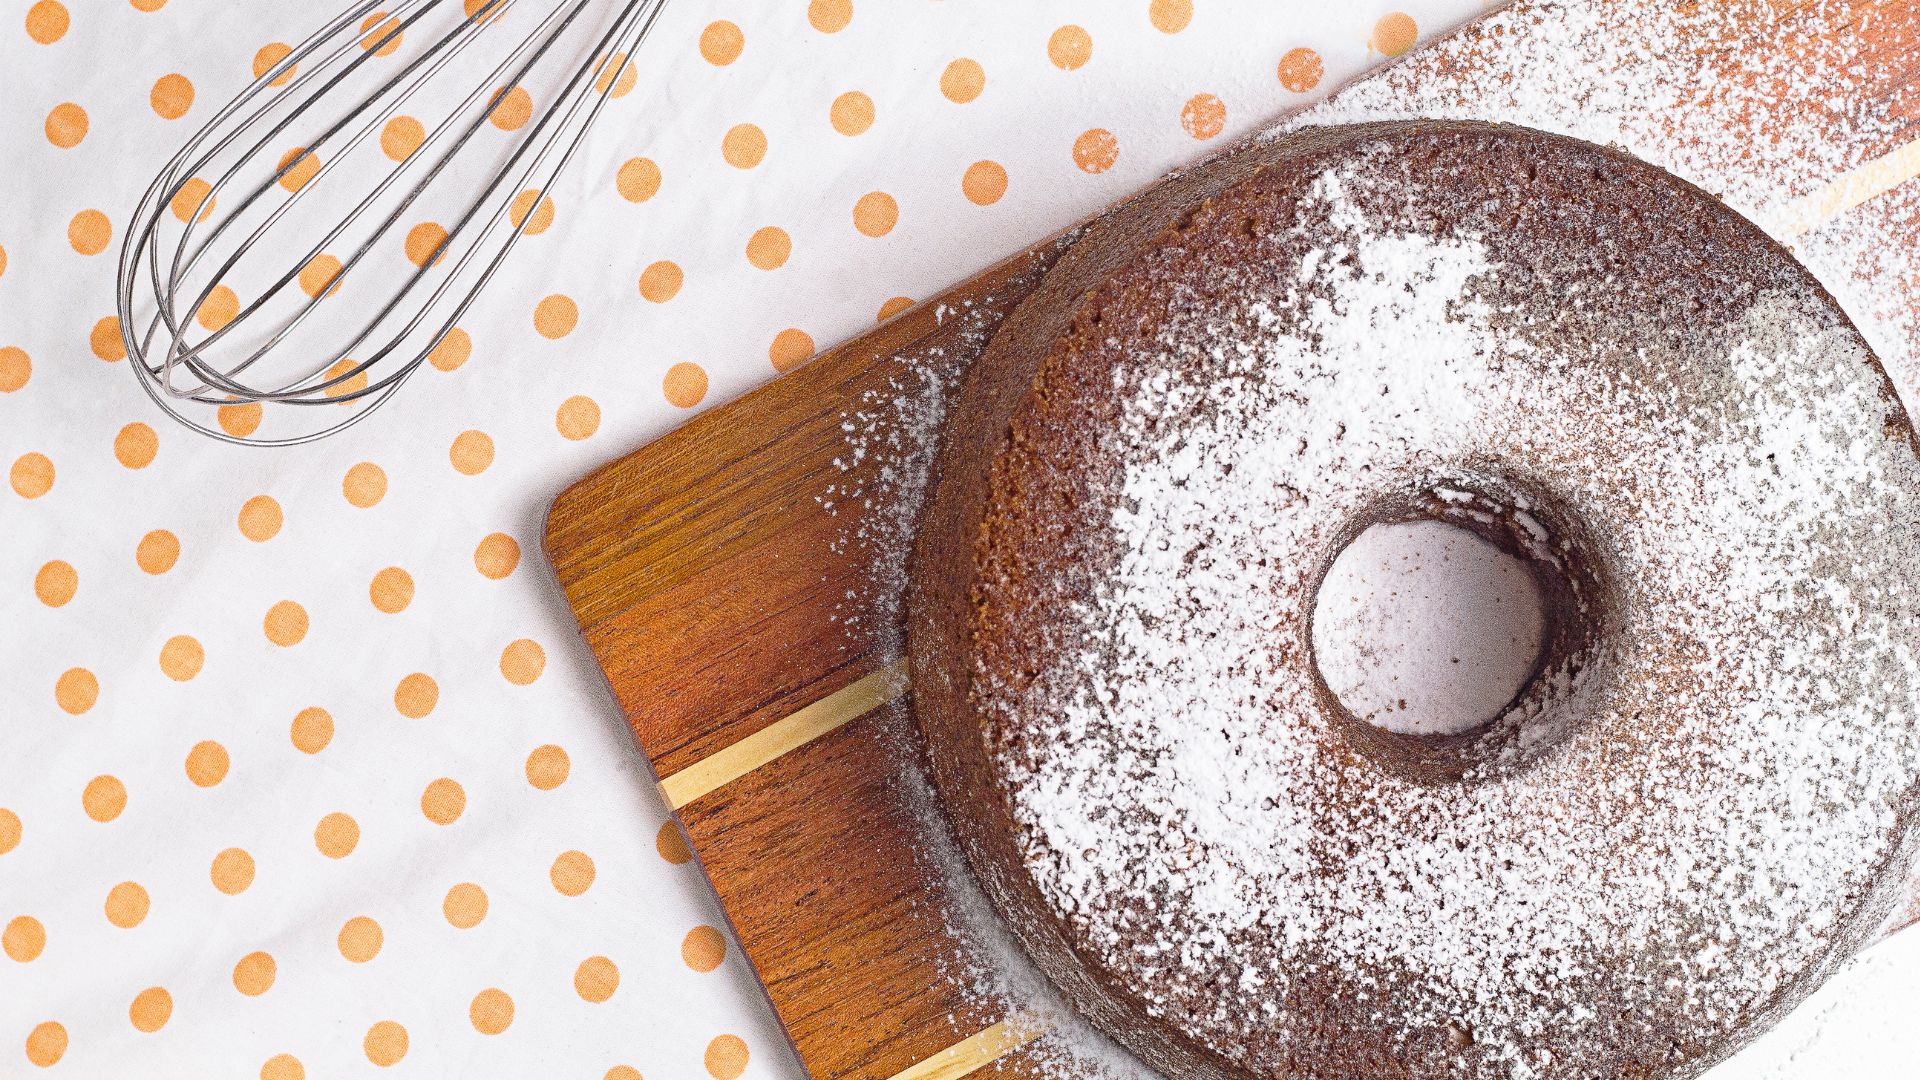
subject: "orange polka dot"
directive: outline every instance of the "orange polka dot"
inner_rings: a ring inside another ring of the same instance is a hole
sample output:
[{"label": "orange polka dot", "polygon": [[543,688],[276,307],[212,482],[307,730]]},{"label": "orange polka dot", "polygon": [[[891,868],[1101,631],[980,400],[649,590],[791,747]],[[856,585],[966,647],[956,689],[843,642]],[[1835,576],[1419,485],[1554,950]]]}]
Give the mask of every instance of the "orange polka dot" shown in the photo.
[{"label": "orange polka dot", "polygon": [[500,656],[499,667],[502,674],[508,681],[517,685],[528,685],[535,681],[544,670],[545,656],[543,648],[535,641],[528,639],[519,639],[508,644]]},{"label": "orange polka dot", "polygon": [[255,861],[248,851],[236,847],[223,850],[214,857],[209,870],[210,881],[219,892],[228,895],[237,895],[245,891],[253,882],[256,871]]},{"label": "orange polka dot", "polygon": [[428,354],[429,363],[439,371],[452,371],[463,365],[471,357],[472,343],[470,335],[462,329],[455,327],[448,330],[435,344]]},{"label": "orange polka dot", "polygon": [[512,224],[526,235],[538,235],[548,230],[554,222],[556,214],[555,205],[551,197],[543,197],[540,189],[527,189],[519,193],[509,205],[509,217]]},{"label": "orange polka dot", "polygon": [[221,428],[228,434],[238,438],[245,438],[257,430],[263,415],[262,406],[256,402],[221,406],[217,411],[217,419]]},{"label": "orange polka dot", "polygon": [[131,469],[143,469],[155,459],[158,447],[157,433],[148,425],[138,421],[123,426],[117,434],[114,443],[115,458],[124,466]]},{"label": "orange polka dot", "polygon": [[1050,61],[1061,70],[1075,70],[1085,65],[1091,58],[1093,42],[1089,32],[1077,25],[1068,24],[1058,28],[1049,37],[1047,50]]},{"label": "orange polka dot", "polygon": [[960,58],[948,63],[939,80],[942,93],[947,99],[956,103],[969,103],[978,98],[984,89],[985,75],[984,70],[978,62],[968,58]]},{"label": "orange polka dot", "polygon": [[853,12],[852,0],[810,0],[808,7],[808,22],[817,30],[823,33],[835,33],[845,28],[850,22]]},{"label": "orange polka dot", "polygon": [[270,989],[277,977],[277,962],[268,952],[256,951],[246,955],[237,962],[232,973],[232,983],[239,992],[248,996],[258,996]]},{"label": "orange polka dot", "polygon": [[0,348],[0,392],[11,393],[22,389],[28,382],[31,376],[32,366],[29,355],[22,349],[12,346]]},{"label": "orange polka dot", "polygon": [[469,1009],[469,1019],[473,1027],[482,1034],[495,1035],[503,1033],[511,1025],[514,1014],[514,1004],[509,994],[497,988],[490,988],[480,992],[472,999]]},{"label": "orange polka dot", "polygon": [[1183,105],[1180,116],[1181,127],[1193,138],[1203,140],[1214,138],[1223,130],[1226,122],[1226,106],[1219,98],[1211,94],[1201,93],[1193,96]]},{"label": "orange polka dot", "polygon": [[80,715],[90,710],[98,700],[99,684],[95,675],[87,669],[77,667],[66,670],[56,679],[55,690],[56,702],[62,710],[72,715]]},{"label": "orange polka dot", "polygon": [[546,744],[530,752],[525,764],[525,775],[531,785],[540,790],[553,790],[566,781],[570,771],[570,760],[565,750],[558,745]]},{"label": "orange polka dot", "polygon": [[23,831],[23,824],[17,814],[10,809],[0,808],[0,855],[4,855],[15,849],[20,842]]},{"label": "orange polka dot", "polygon": [[663,392],[669,404],[679,408],[693,408],[703,400],[708,390],[708,376],[702,367],[690,362],[681,362],[670,366],[663,380]]},{"label": "orange polka dot", "polygon": [[704,973],[713,971],[721,965],[726,955],[726,940],[719,930],[711,926],[701,925],[688,932],[683,940],[681,951],[683,962],[694,971]]},{"label": "orange polka dot", "polygon": [[589,889],[595,877],[595,867],[592,859],[584,853],[576,850],[571,850],[558,855],[550,869],[550,879],[554,888],[563,895],[571,897],[579,896]]},{"label": "orange polka dot", "polygon": [[348,920],[342,927],[337,936],[337,946],[341,956],[353,963],[364,963],[373,959],[382,948],[384,939],[383,930],[379,923],[370,917],[360,916]]},{"label": "orange polka dot", "polygon": [[664,303],[672,299],[682,287],[684,277],[682,269],[674,261],[662,260],[651,263],[644,269],[639,279],[639,292],[644,299],[654,303]]},{"label": "orange polka dot", "polygon": [[176,563],[181,549],[177,536],[166,529],[156,529],[144,535],[136,548],[136,563],[141,570],[149,574],[161,574],[170,570]]},{"label": "orange polka dot", "polygon": [[48,114],[44,123],[44,133],[49,143],[59,148],[71,148],[80,144],[88,134],[90,123],[86,109],[72,102],[64,102],[54,107]]},{"label": "orange polka dot", "polygon": [[457,781],[443,777],[433,781],[424,789],[420,801],[422,814],[435,824],[448,825],[456,821],[463,814],[466,803],[464,788]]},{"label": "orange polka dot", "polygon": [[50,607],[60,607],[71,601],[77,592],[78,584],[78,573],[71,564],[61,560],[52,560],[43,565],[35,575],[35,594],[42,603]]},{"label": "orange polka dot", "polygon": [[1085,131],[1075,139],[1072,149],[1072,156],[1075,163],[1082,171],[1092,174],[1104,173],[1116,163],[1119,152],[1118,140],[1111,131],[1101,128],[1093,128]]},{"label": "orange polka dot", "polygon": [[1317,87],[1324,75],[1324,64],[1320,55],[1312,48],[1296,47],[1284,54],[1278,64],[1277,73],[1279,81],[1284,88],[1293,93],[1307,93]]},{"label": "orange polka dot", "polygon": [[977,205],[990,205],[998,201],[1005,193],[1008,183],[1008,174],[1002,165],[990,160],[981,160],[968,167],[962,177],[962,191],[966,198]]},{"label": "orange polka dot", "polygon": [[449,458],[455,470],[465,475],[477,475],[490,467],[495,455],[494,441],[486,433],[470,429],[459,434],[450,446]]},{"label": "orange polka dot", "polygon": [[195,89],[191,81],[182,74],[171,73],[163,76],[154,83],[150,91],[150,106],[157,115],[169,120],[181,118],[190,110],[195,98]]},{"label": "orange polka dot", "polygon": [[830,121],[833,128],[842,135],[855,136],[863,133],[871,127],[875,119],[875,106],[871,97],[862,91],[849,91],[836,97],[830,106]]},{"label": "orange polka dot", "polygon": [[579,313],[577,305],[570,297],[563,294],[552,294],[542,299],[536,307],[534,314],[534,325],[537,332],[550,339],[560,339],[573,331],[577,324]]},{"label": "orange polka dot", "polygon": [[749,1050],[744,1040],[731,1034],[725,1034],[712,1039],[705,1050],[704,1063],[709,1074],[717,1080],[737,1080],[745,1071],[749,1057]]},{"label": "orange polka dot", "polygon": [[339,291],[339,279],[344,267],[339,258],[323,253],[314,257],[301,269],[298,279],[301,288],[310,297],[318,299],[325,293],[330,295]]},{"label": "orange polka dot", "polygon": [[64,1026],[56,1021],[46,1021],[35,1026],[26,1038],[25,1053],[30,1063],[39,1067],[50,1067],[58,1063],[64,1055],[68,1046],[68,1034]]},{"label": "orange polka dot", "polygon": [[70,24],[70,16],[64,5],[57,0],[39,0],[28,9],[25,25],[27,32],[34,41],[44,45],[54,43],[64,36]]},{"label": "orange polka dot", "polygon": [[911,308],[914,302],[910,297],[897,296],[889,299],[882,304],[877,314],[876,321],[883,322]]},{"label": "orange polka dot", "polygon": [[168,639],[163,645],[159,657],[159,664],[164,674],[176,681],[189,681],[198,674],[204,662],[204,649],[198,640],[188,635],[178,635]]},{"label": "orange polka dot", "polygon": [[624,96],[632,90],[637,80],[637,66],[629,62],[625,53],[615,52],[598,66],[595,89],[599,92],[616,99]]},{"label": "orange polka dot", "polygon": [[184,223],[193,220],[205,221],[217,206],[218,200],[211,197],[212,187],[207,181],[198,177],[192,177],[181,183],[175,190],[168,207],[176,219]]},{"label": "orange polka dot", "polygon": [[482,539],[475,549],[474,558],[475,567],[483,576],[496,580],[503,579],[511,574],[516,567],[519,559],[519,546],[513,538],[503,533],[493,533]]},{"label": "orange polka dot", "polygon": [[402,1025],[393,1021],[381,1021],[371,1026],[363,1040],[363,1050],[368,1060],[377,1066],[386,1067],[392,1066],[404,1058],[408,1050],[408,1033]]},{"label": "orange polka dot", "polygon": [[424,268],[432,262],[437,262],[444,254],[444,247],[448,240],[448,231],[436,222],[420,222],[410,229],[405,239],[404,248],[408,260],[416,266]]},{"label": "orange polka dot", "polygon": [[593,956],[584,960],[577,966],[574,978],[576,993],[584,1000],[591,1003],[602,1003],[610,999],[617,990],[620,976],[617,966],[606,956]]},{"label": "orange polka dot", "polygon": [[410,604],[414,595],[415,585],[411,575],[400,567],[387,567],[376,573],[369,586],[370,601],[376,609],[384,613],[392,614],[404,611]]},{"label": "orange polka dot", "polygon": [[285,152],[276,164],[276,172],[281,186],[291,192],[300,190],[318,174],[321,164],[317,156],[303,147],[294,147]]},{"label": "orange polka dot", "polygon": [[784,265],[791,253],[791,239],[784,229],[774,226],[766,226],[754,232],[746,244],[746,255],[752,265],[763,270],[772,270]]},{"label": "orange polka dot", "polygon": [[341,859],[352,853],[360,840],[360,827],[353,817],[340,811],[324,816],[316,825],[313,836],[316,848],[328,858]]},{"label": "orange polka dot", "polygon": [[104,774],[94,777],[82,791],[82,804],[87,816],[96,822],[107,823],[117,819],[124,810],[128,800],[127,791],[122,781],[111,775]]},{"label": "orange polka dot", "polygon": [[608,1069],[601,1080],[643,1080],[642,1076],[637,1069],[626,1065],[617,1065]]},{"label": "orange polka dot", "polygon": [[768,143],[764,131],[755,124],[743,123],[730,128],[722,138],[722,157],[728,164],[740,169],[750,169],[761,163],[767,151]]},{"label": "orange polka dot", "polygon": [[334,722],[328,710],[317,707],[308,707],[297,713],[290,725],[290,740],[298,751],[310,755],[320,753],[331,742],[334,732]]},{"label": "orange polka dot", "polygon": [[277,1054],[263,1063],[260,1070],[259,1080],[306,1080],[306,1071],[299,1059],[289,1054]]},{"label": "orange polka dot", "polygon": [[111,223],[105,214],[97,210],[87,209],[75,214],[69,222],[68,235],[70,244],[75,251],[83,255],[92,256],[104,251],[112,240],[113,230]]},{"label": "orange polka dot", "polygon": [[136,1029],[144,1033],[150,1033],[160,1030],[170,1019],[173,1008],[173,1000],[169,992],[161,987],[151,987],[137,994],[129,1006],[129,1020]]},{"label": "orange polka dot", "polygon": [[467,17],[483,25],[504,14],[509,0],[463,0],[463,10]]},{"label": "orange polka dot", "polygon": [[365,369],[355,370],[361,366],[350,358],[343,358],[330,366],[323,376],[324,382],[329,383],[323,391],[327,397],[345,399],[344,403],[349,404],[357,398],[352,397],[367,389],[370,377]]},{"label": "orange polka dot", "polygon": [[361,48],[371,52],[378,57],[384,57],[392,54],[404,43],[404,36],[399,19],[382,12],[375,12],[362,21],[360,29],[366,32],[360,40]]},{"label": "orange polka dot", "polygon": [[420,121],[408,114],[391,117],[384,126],[379,138],[379,143],[383,153],[394,162],[402,161],[416,152],[425,140],[426,132]]},{"label": "orange polka dot", "polygon": [[394,701],[397,710],[404,716],[414,719],[424,718],[436,707],[439,695],[437,683],[428,675],[416,672],[405,676],[396,687]]},{"label": "orange polka dot", "polygon": [[577,394],[563,401],[556,411],[555,419],[556,429],[565,438],[576,441],[591,437],[597,430],[601,420],[601,409],[592,398]]},{"label": "orange polka dot", "polygon": [[46,936],[43,924],[33,916],[21,915],[10,920],[0,935],[0,947],[10,959],[22,963],[31,962],[41,954],[45,946]]},{"label": "orange polka dot", "polygon": [[871,237],[884,236],[895,227],[899,214],[898,202],[890,194],[880,191],[874,191],[862,196],[855,204],[853,210],[853,221],[856,229],[864,235]]},{"label": "orange polka dot", "polygon": [[1186,28],[1192,19],[1194,12],[1192,0],[1151,0],[1149,7],[1149,18],[1154,27],[1164,33],[1170,34],[1177,33]]},{"label": "orange polka dot", "polygon": [[281,508],[277,501],[270,496],[260,495],[250,499],[242,506],[238,519],[238,526],[243,536],[254,542],[264,542],[273,538],[280,530],[284,520]]},{"label": "orange polka dot", "polygon": [[297,644],[304,639],[309,629],[309,616],[304,607],[293,600],[281,600],[270,607],[263,620],[263,631],[268,640],[276,646],[289,647]]},{"label": "orange polka dot", "polygon": [[[263,77],[291,53],[291,47],[285,43],[275,42],[263,46],[255,53],[252,62],[252,73],[256,79]],[[289,66],[269,81],[268,85],[275,87],[284,86],[296,76],[298,69],[298,64]]]},{"label": "orange polka dot", "polygon": [[206,788],[218,785],[227,775],[230,765],[230,756],[224,746],[217,741],[206,740],[194,745],[185,761],[185,771],[190,782],[199,787]]},{"label": "orange polka dot", "polygon": [[349,504],[362,509],[369,508],[379,503],[386,493],[388,484],[387,476],[381,467],[371,462],[360,462],[349,468],[342,481],[342,494]]},{"label": "orange polka dot", "polygon": [[744,46],[744,36],[740,27],[731,21],[720,20],[709,23],[702,31],[699,38],[699,51],[704,59],[717,66],[727,66],[739,58]]},{"label": "orange polka dot", "polygon": [[1397,57],[1407,52],[1415,44],[1419,30],[1414,19],[1404,12],[1393,12],[1376,21],[1370,40],[1370,46],[1386,56]]},{"label": "orange polka dot", "polygon": [[123,929],[130,929],[142,923],[150,910],[151,902],[147,890],[136,882],[126,881],[116,885],[109,891],[104,904],[105,916],[113,926]]},{"label": "orange polka dot", "polygon": [[488,909],[488,898],[483,889],[474,883],[459,883],[448,890],[443,903],[443,914],[449,924],[458,929],[471,929],[484,919]]},{"label": "orange polka dot", "polygon": [[493,105],[489,113],[489,121],[503,132],[517,130],[530,120],[533,107],[531,95],[525,88],[517,85],[502,92],[496,91]]},{"label": "orange polka dot", "polygon": [[119,320],[113,316],[107,316],[97,321],[90,332],[89,339],[90,349],[97,358],[109,362],[116,362],[125,359],[127,354]]},{"label": "orange polka dot", "polygon": [[656,848],[661,857],[671,864],[680,865],[690,862],[692,858],[692,853],[684,835],[675,821],[670,819],[663,823],[656,836]]},{"label": "orange polka dot", "polygon": [[776,334],[769,347],[769,360],[776,371],[785,373],[813,356],[816,347],[813,338],[804,331],[797,328],[786,328]]},{"label": "orange polka dot", "polygon": [[628,160],[622,164],[616,175],[616,188],[620,195],[629,202],[640,203],[652,198],[659,190],[662,180],[662,174],[657,164],[648,158],[637,157]]},{"label": "orange polka dot", "polygon": [[136,10],[149,13],[161,10],[168,0],[131,0],[131,4]]}]

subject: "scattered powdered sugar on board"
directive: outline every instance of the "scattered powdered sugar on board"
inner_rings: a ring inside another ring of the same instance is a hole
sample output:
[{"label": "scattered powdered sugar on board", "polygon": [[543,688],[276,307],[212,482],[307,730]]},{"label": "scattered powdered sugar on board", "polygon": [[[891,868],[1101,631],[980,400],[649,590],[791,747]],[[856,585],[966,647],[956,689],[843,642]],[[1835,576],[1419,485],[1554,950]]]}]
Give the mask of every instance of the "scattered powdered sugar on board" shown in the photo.
[{"label": "scattered powdered sugar on board", "polygon": [[[979,353],[997,323],[995,298],[988,297],[936,312],[937,321],[962,320],[954,345],[911,348],[892,359],[884,385],[864,391],[840,417],[844,448],[833,464],[840,474],[818,498],[824,508],[851,523],[833,542],[834,553],[864,552],[871,560],[865,582],[842,598],[830,618],[848,629],[847,641],[873,641],[886,653],[897,653],[908,557],[950,398],[967,361]],[[1045,1076],[1070,1080],[1151,1080],[1153,1074],[1072,1012],[1027,957],[975,883],[951,834],[920,760],[918,740],[892,748],[900,780],[925,827],[921,833],[925,846],[912,854],[945,884],[944,897],[920,899],[943,904],[940,914],[952,935],[968,944],[942,975],[966,989],[970,1001],[1003,1003],[1016,1022],[1044,1027],[1045,1032],[1025,1049],[1027,1060]]]},{"label": "scattered powdered sugar on board", "polygon": [[[1173,305],[1167,328],[1113,376],[1129,405],[1109,451],[1124,470],[1105,541],[1119,556],[1056,638],[1071,643],[1017,686],[976,668],[978,704],[996,731],[1027,733],[995,744],[1032,878],[1080,939],[1110,953],[1127,993],[1229,1056],[1291,1021],[1277,1005],[1298,989],[1333,978],[1389,1031],[1458,1030],[1507,1075],[1526,1076],[1582,1045],[1720,1045],[1852,948],[1861,904],[1889,859],[1920,759],[1912,712],[1920,671],[1902,626],[1915,603],[1911,546],[1892,531],[1920,513],[1920,467],[1877,421],[1887,409],[1871,359],[1810,293],[1763,292],[1727,327],[1687,327],[1637,346],[1626,322],[1549,353],[1509,302],[1541,286],[1492,259],[1484,236],[1406,231],[1359,209],[1417,203],[1419,179],[1391,169],[1323,173],[1312,189],[1325,218],[1284,295],[1256,276],[1209,304]],[[1524,773],[1435,786],[1337,763],[1302,666],[1309,559],[1285,554],[1320,551],[1395,476],[1513,461],[1565,494],[1614,560],[1626,624],[1605,635],[1583,679],[1561,703],[1567,743]],[[1617,295],[1550,304],[1577,326],[1607,329]]]}]

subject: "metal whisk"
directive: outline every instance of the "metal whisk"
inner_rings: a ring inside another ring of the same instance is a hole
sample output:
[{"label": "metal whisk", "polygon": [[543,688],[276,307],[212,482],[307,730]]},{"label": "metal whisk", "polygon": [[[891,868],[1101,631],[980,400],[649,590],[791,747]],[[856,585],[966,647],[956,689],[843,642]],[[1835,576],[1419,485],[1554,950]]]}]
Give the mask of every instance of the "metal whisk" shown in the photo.
[{"label": "metal whisk", "polygon": [[[358,0],[264,71],[183,146],[155,178],[136,210],[120,255],[117,304],[130,364],[150,398],[181,423],[218,439],[255,446],[310,442],[357,423],[390,398],[454,327],[524,234],[545,228],[553,213],[549,193],[610,98],[626,91],[634,78],[633,57],[667,0],[383,0]],[[268,405],[332,407],[345,415],[308,411],[298,431],[252,435]]]}]

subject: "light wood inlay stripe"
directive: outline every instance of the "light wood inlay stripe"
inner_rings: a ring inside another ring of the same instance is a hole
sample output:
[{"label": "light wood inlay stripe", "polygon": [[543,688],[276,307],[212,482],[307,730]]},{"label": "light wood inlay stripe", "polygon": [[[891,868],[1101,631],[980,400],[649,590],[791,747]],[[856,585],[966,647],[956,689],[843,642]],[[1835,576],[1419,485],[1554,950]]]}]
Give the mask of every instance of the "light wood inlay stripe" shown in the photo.
[{"label": "light wood inlay stripe", "polygon": [[1801,235],[1829,222],[1875,197],[1885,193],[1920,175],[1920,140],[1915,140],[1887,154],[1872,160],[1819,188],[1788,203],[1775,215],[1770,229],[1776,236],[1789,237]]},{"label": "light wood inlay stripe", "polygon": [[663,779],[660,786],[671,808],[676,810],[742,776],[798,748],[901,696],[908,687],[907,666],[903,657],[743,739]]},{"label": "light wood inlay stripe", "polygon": [[896,1074],[890,1080],[958,1080],[1045,1034],[1051,1026],[1040,1019],[1015,1017],[996,1024]]}]

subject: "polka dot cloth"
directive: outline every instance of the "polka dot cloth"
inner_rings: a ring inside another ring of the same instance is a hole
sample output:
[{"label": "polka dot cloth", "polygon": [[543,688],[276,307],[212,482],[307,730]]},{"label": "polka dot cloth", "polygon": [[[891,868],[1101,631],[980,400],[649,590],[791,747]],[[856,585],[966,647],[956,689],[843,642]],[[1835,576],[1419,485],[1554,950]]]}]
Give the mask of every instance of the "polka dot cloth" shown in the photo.
[{"label": "polka dot cloth", "polygon": [[[0,512],[0,1075],[314,1077],[381,1075],[730,1080],[798,1074],[537,554],[544,505],[567,482],[1141,186],[1480,10],[1479,0],[1281,4],[1268,0],[1061,0],[1047,5],[805,0],[672,3],[573,169],[551,190],[520,193],[528,233],[501,279],[388,408],[336,439],[287,451],[250,451],[191,436],[158,417],[130,377],[113,307],[114,264],[130,207],[171,150],[317,20],[303,5],[133,0],[0,0],[0,47],[10,92],[0,142]],[[541,105],[520,91],[503,99],[477,137],[505,147]],[[397,119],[377,135],[389,157],[418,148],[419,126]],[[273,422],[256,407],[230,407],[218,422],[239,435]],[[339,269],[331,255],[302,269],[300,287],[320,296]],[[207,328],[235,318],[238,298],[226,290],[196,313]],[[410,34],[369,61],[394,63],[423,44]],[[417,262],[433,257],[434,225],[405,244]],[[283,179],[296,188],[319,168],[309,157]]]}]

